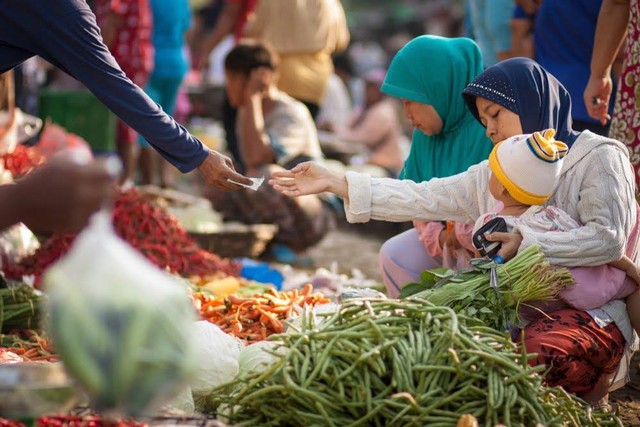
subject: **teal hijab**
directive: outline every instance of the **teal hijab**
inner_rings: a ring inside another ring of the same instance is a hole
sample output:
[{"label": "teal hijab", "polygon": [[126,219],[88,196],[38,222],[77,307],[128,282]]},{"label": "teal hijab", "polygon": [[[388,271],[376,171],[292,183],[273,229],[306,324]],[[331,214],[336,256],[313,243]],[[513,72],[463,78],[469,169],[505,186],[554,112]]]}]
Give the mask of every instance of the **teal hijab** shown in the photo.
[{"label": "teal hijab", "polygon": [[410,152],[400,176],[401,179],[408,179],[418,182],[429,180],[435,177],[446,177],[465,171],[471,166],[487,159],[493,145],[485,135],[485,130],[466,107],[462,92],[483,70],[483,61],[479,47],[469,38],[447,38],[426,35],[415,38],[403,47],[393,58],[381,89],[383,93],[395,97],[431,105],[436,110],[443,122],[443,129],[438,135],[428,136],[418,130],[414,130]]}]

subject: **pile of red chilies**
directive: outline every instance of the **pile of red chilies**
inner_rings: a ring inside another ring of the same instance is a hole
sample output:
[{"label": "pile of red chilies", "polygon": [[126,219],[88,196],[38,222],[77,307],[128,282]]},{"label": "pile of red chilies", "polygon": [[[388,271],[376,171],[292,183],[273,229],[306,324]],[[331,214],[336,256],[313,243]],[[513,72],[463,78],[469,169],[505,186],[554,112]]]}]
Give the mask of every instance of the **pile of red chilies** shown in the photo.
[{"label": "pile of red chilies", "polygon": [[[168,212],[140,195],[134,188],[119,195],[114,204],[113,215],[114,226],[117,234],[159,267],[184,277],[209,275],[220,271],[235,276],[239,275],[240,264],[227,259],[223,259],[212,253],[201,249],[188,235]],[[53,235],[33,255],[23,258],[18,264],[8,264],[4,259],[3,270],[7,279],[21,280],[23,276],[35,276],[37,287],[40,282],[41,275],[46,268],[66,254],[76,235]]]},{"label": "pile of red chilies", "polygon": [[20,144],[15,147],[13,152],[4,154],[0,156],[0,161],[4,168],[10,172],[15,180],[27,174],[40,165],[44,163],[45,159],[44,157],[36,147],[29,147]]},{"label": "pile of red chilies", "polygon": [[[74,415],[52,415],[50,416],[43,416],[37,419],[34,424],[37,427],[146,427],[148,424],[141,423],[126,419],[111,420],[107,420],[95,415],[90,415],[82,417]],[[0,427],[26,427],[25,424],[19,421],[8,420],[0,418]]]}]

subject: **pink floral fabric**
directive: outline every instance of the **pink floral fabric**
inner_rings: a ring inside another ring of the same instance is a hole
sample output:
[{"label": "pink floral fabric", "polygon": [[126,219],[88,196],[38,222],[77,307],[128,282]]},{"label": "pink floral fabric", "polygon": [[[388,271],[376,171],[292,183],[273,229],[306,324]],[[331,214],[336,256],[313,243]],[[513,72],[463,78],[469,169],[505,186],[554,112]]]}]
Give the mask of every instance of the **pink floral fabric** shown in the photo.
[{"label": "pink floral fabric", "polygon": [[[148,0],[99,0],[96,5],[96,18],[99,26],[103,26],[108,14],[113,12],[122,17],[123,22],[112,45],[108,46],[111,52],[123,71],[132,82],[142,88],[146,86],[150,74],[153,69],[154,53],[151,40],[152,26],[152,18],[150,6]],[[137,138],[136,132],[122,121],[118,119],[116,133],[117,144],[132,144],[136,142]]]},{"label": "pink floral fabric", "polygon": [[630,151],[631,159],[635,171],[636,183],[640,182],[638,179],[640,175],[640,0],[630,0],[630,14],[627,32],[627,36],[624,53],[624,61],[618,88],[610,130],[609,137],[621,141],[627,145]]}]

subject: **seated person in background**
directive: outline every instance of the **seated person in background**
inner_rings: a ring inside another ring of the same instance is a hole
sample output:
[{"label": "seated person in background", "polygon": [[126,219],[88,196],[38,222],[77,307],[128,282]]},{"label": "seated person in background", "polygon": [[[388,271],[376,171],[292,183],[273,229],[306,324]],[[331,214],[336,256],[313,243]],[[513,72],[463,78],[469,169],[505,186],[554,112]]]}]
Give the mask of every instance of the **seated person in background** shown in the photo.
[{"label": "seated person in background", "polygon": [[402,129],[397,101],[384,95],[380,90],[386,74],[385,70],[379,69],[372,69],[364,76],[365,84],[365,99],[364,108],[356,114],[347,126],[337,131],[338,140],[365,145],[368,149],[368,153],[364,159],[354,158],[352,164],[357,164],[359,159],[360,163],[380,167],[382,172],[376,176],[397,177],[404,164],[404,159],[400,143],[402,136]]},{"label": "seated person in background", "polygon": [[[277,55],[264,43],[247,41],[238,43],[228,54],[224,64],[227,84],[226,88],[230,104],[239,110],[236,124],[240,155],[247,168],[248,176],[269,178],[274,170],[289,168],[308,160],[321,160],[322,156],[313,119],[305,105],[277,89],[276,85],[278,64]],[[263,185],[256,191],[248,189],[239,191],[233,195],[211,191],[209,195],[216,209],[222,213],[226,219],[250,224],[263,223],[276,224],[279,228],[270,254],[277,261],[288,263],[309,261],[300,256],[301,252],[320,241],[335,221],[330,206],[320,196],[314,195],[297,199],[292,199],[280,194],[268,185]]]}]

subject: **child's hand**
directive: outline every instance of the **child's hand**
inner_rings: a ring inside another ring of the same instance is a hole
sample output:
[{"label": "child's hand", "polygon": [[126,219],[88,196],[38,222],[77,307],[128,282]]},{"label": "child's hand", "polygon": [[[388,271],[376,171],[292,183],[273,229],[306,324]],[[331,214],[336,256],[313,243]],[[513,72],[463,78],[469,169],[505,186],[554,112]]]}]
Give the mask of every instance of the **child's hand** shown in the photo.
[{"label": "child's hand", "polygon": [[498,241],[503,243],[501,247],[497,254],[502,257],[505,262],[509,260],[514,257],[517,253],[523,239],[521,233],[514,233],[496,232],[485,235],[486,239],[490,241]]},{"label": "child's hand", "polygon": [[347,196],[347,185],[344,177],[338,177],[334,175],[327,169],[314,162],[305,162],[298,165],[289,171],[278,171],[271,174],[274,178],[268,182],[279,192],[290,197],[295,197],[312,194],[316,194],[329,191],[343,197]]}]

